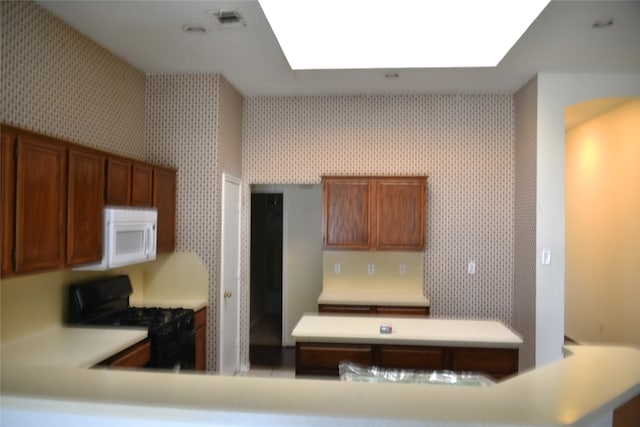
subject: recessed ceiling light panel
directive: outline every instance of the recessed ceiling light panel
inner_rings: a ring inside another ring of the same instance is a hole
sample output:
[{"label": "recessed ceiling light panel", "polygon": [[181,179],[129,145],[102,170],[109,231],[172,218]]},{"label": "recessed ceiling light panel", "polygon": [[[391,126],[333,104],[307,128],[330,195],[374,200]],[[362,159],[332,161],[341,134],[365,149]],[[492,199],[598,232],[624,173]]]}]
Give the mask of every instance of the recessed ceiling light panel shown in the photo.
[{"label": "recessed ceiling light panel", "polygon": [[291,68],[295,70],[314,69],[421,68],[444,67],[495,67],[550,1],[548,0],[459,0],[453,1],[413,0],[314,0],[258,0]]}]

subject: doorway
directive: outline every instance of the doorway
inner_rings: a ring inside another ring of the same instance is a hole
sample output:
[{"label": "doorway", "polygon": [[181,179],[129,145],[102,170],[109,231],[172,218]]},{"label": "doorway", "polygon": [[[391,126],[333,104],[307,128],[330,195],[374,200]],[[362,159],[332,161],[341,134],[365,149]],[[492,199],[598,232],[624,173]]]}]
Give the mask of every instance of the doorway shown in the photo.
[{"label": "doorway", "polygon": [[565,254],[565,336],[577,343],[608,343],[640,345],[640,333],[637,327],[640,322],[640,314],[637,309],[637,302],[640,297],[640,272],[637,267],[640,260],[640,169],[640,146],[638,142],[638,125],[640,117],[640,98],[620,98],[614,97],[590,100],[567,107],[565,117],[566,130],[565,143],[565,207],[566,211],[565,228],[566,235]]},{"label": "doorway", "polygon": [[250,268],[250,361],[252,366],[277,366],[281,365],[282,343],[283,295],[283,193],[251,193],[251,239]]}]

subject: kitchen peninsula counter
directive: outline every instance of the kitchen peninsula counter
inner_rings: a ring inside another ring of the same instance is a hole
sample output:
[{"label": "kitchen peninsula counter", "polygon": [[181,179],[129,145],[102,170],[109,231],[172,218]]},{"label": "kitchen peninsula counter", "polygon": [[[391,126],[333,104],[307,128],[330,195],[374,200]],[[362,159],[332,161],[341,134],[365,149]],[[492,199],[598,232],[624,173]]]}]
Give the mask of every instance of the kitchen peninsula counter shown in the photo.
[{"label": "kitchen peninsula counter", "polygon": [[138,369],[87,369],[109,352],[114,352],[146,337],[146,331],[125,328],[63,327],[42,331],[2,345],[1,372],[1,421],[3,427],[31,425],[64,425],[70,427],[92,425],[99,419],[103,425],[244,426],[252,425],[273,426],[330,425],[338,426],[439,426],[446,423],[449,427],[505,425],[516,426],[554,426],[561,425],[590,426],[611,416],[613,410],[640,392],[640,348],[579,346],[569,348],[570,356],[487,387],[342,382],[334,380],[234,377]]},{"label": "kitchen peninsula counter", "polygon": [[338,426],[439,426],[445,424],[451,427],[507,425],[514,426],[599,426],[610,418],[613,410],[640,392],[640,348],[582,346],[570,348],[571,356],[488,387],[342,382],[327,380],[213,376],[204,374],[157,372],[142,370],[88,369],[22,360],[2,360],[2,425],[8,427],[27,425],[65,425],[70,427],[94,424],[98,418],[105,425],[240,426],[256,425],[269,426],[329,425]]}]

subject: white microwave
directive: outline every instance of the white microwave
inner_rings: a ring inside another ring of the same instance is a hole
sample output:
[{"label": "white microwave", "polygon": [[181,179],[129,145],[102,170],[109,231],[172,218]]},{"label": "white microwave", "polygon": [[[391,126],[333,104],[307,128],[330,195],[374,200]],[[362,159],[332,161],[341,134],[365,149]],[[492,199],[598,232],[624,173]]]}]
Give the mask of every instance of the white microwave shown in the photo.
[{"label": "white microwave", "polygon": [[104,270],[155,260],[156,256],[157,228],[157,210],[153,208],[107,207],[103,211],[103,257],[101,262],[77,267],[76,270]]}]

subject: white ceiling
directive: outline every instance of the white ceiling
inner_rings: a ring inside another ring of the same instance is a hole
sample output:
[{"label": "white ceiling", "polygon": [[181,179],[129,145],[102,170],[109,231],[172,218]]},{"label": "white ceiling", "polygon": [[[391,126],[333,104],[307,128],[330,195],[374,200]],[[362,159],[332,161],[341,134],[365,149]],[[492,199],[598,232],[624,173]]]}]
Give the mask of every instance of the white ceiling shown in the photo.
[{"label": "white ceiling", "polygon": [[[38,1],[41,5],[99,44],[146,74],[197,72],[221,72],[244,96],[275,95],[386,94],[397,93],[512,93],[540,71],[579,72],[640,72],[640,1],[595,1],[553,0],[496,68],[422,69],[401,69],[397,79],[385,79],[384,74],[390,70],[337,70],[291,71],[257,1],[204,1]],[[222,9],[236,9],[244,19],[246,26],[223,30],[207,11]],[[180,30],[184,25],[202,25],[208,30],[205,34],[188,34]],[[614,26],[593,30],[593,21],[614,18]],[[349,17],[338,16],[333,25],[348,24]],[[390,2],[390,17],[394,13]],[[509,19],[504,15],[496,19]]]}]

